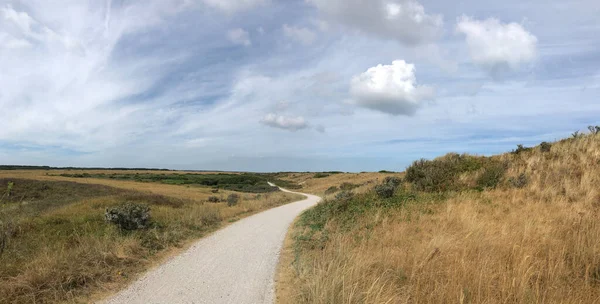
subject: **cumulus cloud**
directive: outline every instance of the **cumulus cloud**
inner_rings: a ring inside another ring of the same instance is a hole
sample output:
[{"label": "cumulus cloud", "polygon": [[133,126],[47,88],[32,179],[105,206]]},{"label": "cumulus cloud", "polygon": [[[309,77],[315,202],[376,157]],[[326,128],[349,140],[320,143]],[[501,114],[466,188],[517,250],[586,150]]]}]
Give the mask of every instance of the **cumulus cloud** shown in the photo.
[{"label": "cumulus cloud", "polygon": [[489,70],[493,74],[499,73],[506,69],[516,70],[524,64],[532,62],[537,57],[537,38],[525,29],[522,25],[515,23],[503,23],[493,17],[482,21],[473,19],[463,15],[458,21],[456,31],[465,35],[471,58],[477,64]]},{"label": "cumulus cloud", "polygon": [[283,31],[285,36],[307,46],[312,44],[316,41],[317,36],[313,31],[307,28],[294,26],[290,26],[284,23],[283,27]]},{"label": "cumulus cloud", "polygon": [[204,3],[209,6],[218,9],[227,13],[234,13],[245,10],[253,8],[257,6],[266,4],[271,0],[203,0]]},{"label": "cumulus cloud", "polygon": [[277,128],[295,132],[299,130],[306,129],[308,125],[304,118],[301,116],[296,117],[280,115],[274,113],[270,113],[263,117],[260,122],[265,125],[275,128]]},{"label": "cumulus cloud", "polygon": [[393,115],[414,115],[423,101],[433,99],[435,95],[434,89],[428,86],[421,86],[417,85],[415,73],[415,66],[402,60],[396,60],[390,65],[380,65],[370,68],[366,72],[354,77],[351,82],[350,90],[354,103],[359,106]]},{"label": "cumulus cloud", "polygon": [[314,5],[317,9],[338,22],[364,32],[387,38],[395,39],[408,45],[415,45],[429,42],[438,37],[442,30],[443,24],[443,19],[441,15],[436,15],[428,14],[420,3],[414,0],[306,0],[310,3]]},{"label": "cumulus cloud", "polygon": [[227,36],[230,41],[235,44],[246,46],[248,46],[252,45],[252,44],[249,33],[246,30],[239,28],[235,29],[233,29],[229,31],[228,30]]}]

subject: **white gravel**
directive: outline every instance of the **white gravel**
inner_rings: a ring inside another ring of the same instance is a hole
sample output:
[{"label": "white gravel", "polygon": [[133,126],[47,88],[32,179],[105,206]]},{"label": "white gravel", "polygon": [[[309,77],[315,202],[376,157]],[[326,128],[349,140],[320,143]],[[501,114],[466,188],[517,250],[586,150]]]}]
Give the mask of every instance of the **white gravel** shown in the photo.
[{"label": "white gravel", "polygon": [[299,193],[305,195],[307,199],[271,209],[239,221],[199,241],[184,253],[151,271],[123,291],[103,303],[212,303],[253,304],[274,302],[274,278],[280,252],[287,230],[295,218],[303,211],[318,203],[320,197]]}]

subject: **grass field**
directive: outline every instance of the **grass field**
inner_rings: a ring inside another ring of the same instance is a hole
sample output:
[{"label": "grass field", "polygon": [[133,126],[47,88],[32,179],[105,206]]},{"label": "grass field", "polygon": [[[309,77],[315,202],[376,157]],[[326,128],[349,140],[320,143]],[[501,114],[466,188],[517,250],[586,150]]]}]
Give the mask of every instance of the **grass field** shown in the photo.
[{"label": "grass field", "polygon": [[[296,200],[299,196],[278,192],[254,194],[248,193],[238,193],[241,199],[237,205],[231,206],[224,202],[208,203],[208,197],[215,196],[224,199],[234,192],[222,190],[216,193],[209,187],[87,178],[74,178],[52,175],[58,172],[43,170],[19,170],[15,171],[0,171],[0,303],[32,303],[87,302],[115,291],[135,278],[138,274],[187,246],[192,241],[244,216]],[[104,221],[105,210],[125,202],[150,205],[151,225],[146,229],[126,231]]]},{"label": "grass field", "polygon": [[[363,191],[351,197],[330,198],[302,215],[289,233],[279,272],[277,295],[279,303],[592,303],[600,303],[600,181],[600,135],[590,134],[528,149],[519,148],[513,152],[489,158],[449,155],[430,162],[416,162],[407,172],[402,183],[390,197],[382,197],[384,187]],[[304,190],[320,193],[323,189],[315,186]],[[316,179],[307,177],[306,184],[316,183]]]}]

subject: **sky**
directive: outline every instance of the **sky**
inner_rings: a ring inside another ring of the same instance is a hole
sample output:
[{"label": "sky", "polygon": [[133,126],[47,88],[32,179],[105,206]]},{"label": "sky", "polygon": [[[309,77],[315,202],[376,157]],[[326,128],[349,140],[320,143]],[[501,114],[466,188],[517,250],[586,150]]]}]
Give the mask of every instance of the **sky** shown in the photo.
[{"label": "sky", "polygon": [[83,0],[0,0],[0,164],[100,167],[144,167],[197,170],[268,171],[402,171],[415,159],[432,158],[451,152],[488,155],[510,151],[518,144],[534,145],[567,137],[573,132],[600,123],[600,0],[513,0],[499,1],[477,0],[452,1],[440,0]]}]

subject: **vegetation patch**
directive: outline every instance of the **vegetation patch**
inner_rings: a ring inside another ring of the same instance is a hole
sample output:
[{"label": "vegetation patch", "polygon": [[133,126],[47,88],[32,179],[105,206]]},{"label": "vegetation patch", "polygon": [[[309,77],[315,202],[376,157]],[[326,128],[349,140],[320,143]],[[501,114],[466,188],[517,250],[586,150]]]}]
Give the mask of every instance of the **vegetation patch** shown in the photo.
[{"label": "vegetation patch", "polygon": [[280,186],[293,189],[298,187],[289,181],[273,179],[271,175],[250,173],[236,174],[218,173],[220,174],[170,174],[148,173],[122,174],[118,173],[108,174],[103,173],[93,174],[83,172],[75,174],[60,174],[64,177],[79,178],[95,178],[132,181],[141,182],[153,182],[176,185],[194,185],[214,187],[216,189],[222,189],[232,191],[255,193],[266,193],[280,191],[277,187],[270,186],[268,183],[270,181]]},{"label": "vegetation patch", "polygon": [[[415,189],[420,191],[433,192],[458,191],[472,189],[492,188],[498,185],[506,170],[506,166],[498,160],[488,157],[482,157],[463,154],[450,153],[445,156],[432,160],[420,159],[407,168],[405,179],[412,184]],[[481,172],[477,178],[475,172]]]}]

